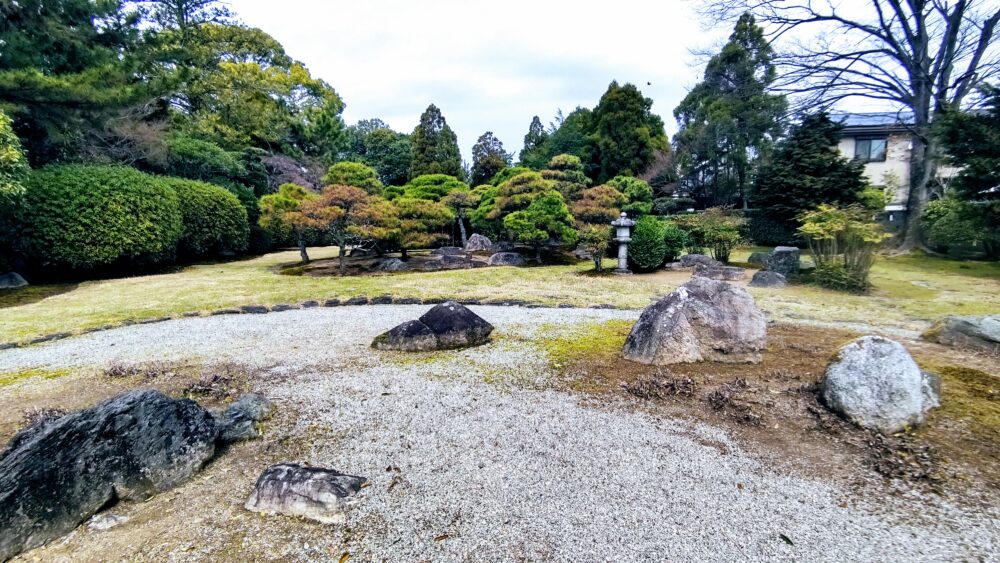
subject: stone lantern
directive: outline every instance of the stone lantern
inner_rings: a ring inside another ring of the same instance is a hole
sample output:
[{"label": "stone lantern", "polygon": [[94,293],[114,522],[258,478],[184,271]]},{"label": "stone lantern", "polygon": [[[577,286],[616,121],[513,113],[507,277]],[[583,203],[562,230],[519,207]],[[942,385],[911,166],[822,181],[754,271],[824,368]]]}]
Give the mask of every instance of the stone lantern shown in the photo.
[{"label": "stone lantern", "polygon": [[619,219],[610,224],[616,229],[616,235],[615,240],[618,244],[618,266],[613,273],[621,275],[632,273],[628,268],[627,257],[627,248],[628,244],[631,240],[631,228],[635,226],[635,221],[628,219],[627,214],[623,211]]}]

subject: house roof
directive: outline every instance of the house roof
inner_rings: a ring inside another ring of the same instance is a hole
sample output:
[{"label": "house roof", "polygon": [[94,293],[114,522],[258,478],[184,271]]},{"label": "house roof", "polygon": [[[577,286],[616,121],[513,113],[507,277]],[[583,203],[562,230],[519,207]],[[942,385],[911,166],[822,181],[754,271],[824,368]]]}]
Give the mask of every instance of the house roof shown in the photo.
[{"label": "house roof", "polygon": [[907,126],[913,123],[913,113],[908,111],[893,111],[889,112],[847,113],[831,113],[830,118],[844,126],[843,134],[848,135],[862,133],[884,133],[908,130]]}]

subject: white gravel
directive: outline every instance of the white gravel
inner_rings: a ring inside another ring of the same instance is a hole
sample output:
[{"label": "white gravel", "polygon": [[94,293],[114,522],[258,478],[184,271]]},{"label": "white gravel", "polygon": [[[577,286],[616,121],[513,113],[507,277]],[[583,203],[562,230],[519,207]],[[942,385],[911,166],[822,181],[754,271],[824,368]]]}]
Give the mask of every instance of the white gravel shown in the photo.
[{"label": "white gravel", "polygon": [[[412,356],[371,351],[367,346],[374,335],[424,311],[427,306],[372,306],[182,320],[117,329],[30,348],[0,351],[0,367],[101,365],[115,359],[130,361],[191,358],[230,359],[276,366],[294,376],[264,391],[279,404],[300,414],[298,421],[284,431],[318,437],[298,460],[368,477],[372,481],[348,516],[352,561],[503,561],[518,560],[595,561],[901,561],[996,560],[1000,552],[1000,513],[994,507],[978,513],[963,511],[938,498],[918,496],[910,501],[862,499],[830,482],[782,474],[746,452],[721,429],[634,412],[626,402],[596,405],[582,397],[547,387],[547,360],[529,343],[537,331],[571,331],[582,322],[636,317],[638,312],[482,307],[472,308],[496,326],[496,342],[476,349],[446,353],[414,361]],[[302,547],[283,552],[292,560],[332,558]],[[330,540],[344,538],[343,528],[331,527]]]}]

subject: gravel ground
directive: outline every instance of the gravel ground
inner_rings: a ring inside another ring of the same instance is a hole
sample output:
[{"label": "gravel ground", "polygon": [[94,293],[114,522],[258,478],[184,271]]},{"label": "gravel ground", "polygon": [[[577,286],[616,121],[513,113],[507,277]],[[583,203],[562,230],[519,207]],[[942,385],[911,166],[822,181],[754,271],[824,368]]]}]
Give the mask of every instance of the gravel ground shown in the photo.
[{"label": "gravel ground", "polygon": [[816,561],[887,561],[996,560],[1000,551],[1000,511],[965,512],[939,498],[914,494],[909,500],[862,498],[834,483],[781,473],[745,450],[719,428],[637,412],[632,402],[608,400],[601,404],[555,388],[545,357],[528,343],[540,333],[571,331],[583,322],[636,317],[638,312],[472,307],[497,327],[495,342],[476,349],[415,357],[369,350],[372,336],[425,310],[427,306],[373,306],[178,320],[113,330],[34,347],[0,352],[0,369],[102,365],[112,360],[229,359],[269,366],[287,376],[263,391],[298,418],[271,432],[317,436],[297,460],[368,477],[372,482],[349,513],[346,528],[331,527],[329,540],[298,545],[269,533],[266,518],[242,542],[250,552],[261,545],[274,558],[285,560],[337,560],[342,544],[353,560],[400,561],[706,561],[789,560]]}]

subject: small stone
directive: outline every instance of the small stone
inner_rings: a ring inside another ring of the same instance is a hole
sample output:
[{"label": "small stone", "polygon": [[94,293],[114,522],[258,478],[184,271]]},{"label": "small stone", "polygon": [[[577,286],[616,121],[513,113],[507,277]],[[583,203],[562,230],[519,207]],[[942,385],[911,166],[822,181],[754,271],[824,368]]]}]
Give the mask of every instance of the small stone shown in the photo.
[{"label": "small stone", "polygon": [[373,266],[372,270],[380,272],[394,272],[409,270],[409,265],[405,262],[398,258],[385,258],[380,260]]},{"label": "small stone", "polygon": [[745,271],[743,268],[728,266],[697,266],[694,275],[715,280],[728,281],[737,281],[744,279]]},{"label": "small stone", "polygon": [[250,305],[248,306],[244,306],[240,308],[241,312],[248,314],[265,314],[269,312],[268,307],[261,305]]},{"label": "small stone", "polygon": [[324,301],[323,306],[326,307],[336,307],[341,305],[341,301],[338,299],[328,299]]},{"label": "small stone", "polygon": [[129,518],[123,515],[107,514],[100,514],[93,517],[89,522],[88,527],[90,530],[103,532],[128,522]]},{"label": "small stone", "polygon": [[785,277],[779,273],[765,270],[761,270],[754,274],[749,285],[752,287],[773,288],[782,288],[787,285],[787,281]]},{"label": "small stone", "polygon": [[342,303],[345,305],[366,305],[369,303],[369,299],[365,296],[356,296],[358,297],[353,297]]},{"label": "small stone", "polygon": [[370,304],[374,305],[387,304],[393,304],[393,297],[390,295],[381,295],[375,297],[370,300]]},{"label": "small stone", "polygon": [[273,513],[304,517],[326,524],[333,524],[345,522],[345,509],[355,502],[354,498],[368,480],[362,477],[343,474],[333,470],[287,463],[272,466],[266,469],[257,481],[253,491],[245,505],[246,509],[254,512]]},{"label": "small stone", "polygon": [[210,312],[211,317],[212,316],[231,315],[240,314],[240,310],[236,309],[221,309]]},{"label": "small stone", "polygon": [[406,305],[421,304],[422,300],[418,298],[394,298],[393,303],[396,304]]},{"label": "small stone", "polygon": [[218,418],[219,440],[224,443],[253,439],[260,436],[256,423],[266,419],[273,408],[273,404],[264,397],[258,394],[248,394],[241,397],[227,408]]},{"label": "small stone", "polygon": [[270,308],[270,312],[283,312],[298,309],[298,307],[294,305],[286,304],[276,304]]},{"label": "small stone", "polygon": [[308,300],[301,303],[300,307],[304,309],[311,308],[315,308],[319,306],[318,302],[314,300]]}]

